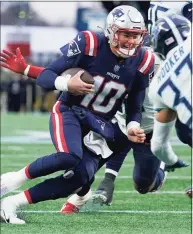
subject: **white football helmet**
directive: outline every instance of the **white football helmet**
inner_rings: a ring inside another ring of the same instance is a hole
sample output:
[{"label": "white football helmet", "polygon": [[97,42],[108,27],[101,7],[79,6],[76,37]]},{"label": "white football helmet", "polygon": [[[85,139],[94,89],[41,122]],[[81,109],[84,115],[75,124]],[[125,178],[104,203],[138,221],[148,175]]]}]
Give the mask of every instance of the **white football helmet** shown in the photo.
[{"label": "white football helmet", "polygon": [[[131,6],[123,5],[115,8],[108,14],[106,22],[105,36],[108,37],[110,43],[115,49],[117,54],[124,58],[127,58],[131,56],[136,56],[143,43],[144,37],[147,33],[147,29],[146,29],[143,17],[139,11],[135,8]],[[133,44],[129,46],[127,47],[129,48],[122,48],[119,41],[119,33],[121,32],[134,33],[140,34],[139,35],[136,45],[135,43],[135,48],[133,48]]]}]

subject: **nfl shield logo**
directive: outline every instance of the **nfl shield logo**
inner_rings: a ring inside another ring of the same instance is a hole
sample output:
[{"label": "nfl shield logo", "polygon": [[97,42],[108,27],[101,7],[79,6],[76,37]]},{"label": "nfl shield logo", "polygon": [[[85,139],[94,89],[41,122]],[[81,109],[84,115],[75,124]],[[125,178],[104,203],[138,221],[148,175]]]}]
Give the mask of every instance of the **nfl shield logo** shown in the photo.
[{"label": "nfl shield logo", "polygon": [[119,71],[120,67],[119,65],[115,65],[114,70],[115,74],[116,73]]}]

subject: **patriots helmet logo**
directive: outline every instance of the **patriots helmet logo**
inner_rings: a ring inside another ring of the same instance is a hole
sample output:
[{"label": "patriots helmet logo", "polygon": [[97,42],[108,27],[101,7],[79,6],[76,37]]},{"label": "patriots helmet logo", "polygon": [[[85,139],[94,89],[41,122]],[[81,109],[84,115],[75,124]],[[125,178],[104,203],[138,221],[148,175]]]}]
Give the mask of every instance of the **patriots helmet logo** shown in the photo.
[{"label": "patriots helmet logo", "polygon": [[70,41],[68,50],[67,55],[69,57],[76,55],[82,52],[80,50],[77,43],[75,43],[77,42],[73,40],[71,41]]},{"label": "patriots helmet logo", "polygon": [[120,8],[116,9],[112,12],[112,13],[114,21],[115,21],[119,18],[124,15],[124,13],[122,9]]}]

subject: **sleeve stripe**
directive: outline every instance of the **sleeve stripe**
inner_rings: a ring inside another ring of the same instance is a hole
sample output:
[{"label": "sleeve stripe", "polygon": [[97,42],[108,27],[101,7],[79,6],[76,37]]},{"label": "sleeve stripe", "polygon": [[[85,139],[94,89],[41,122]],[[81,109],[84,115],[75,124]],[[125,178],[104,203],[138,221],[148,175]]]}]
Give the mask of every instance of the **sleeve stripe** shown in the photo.
[{"label": "sleeve stripe", "polygon": [[140,70],[144,65],[147,59],[148,55],[148,49],[147,51],[146,49],[145,54],[141,63],[139,67],[138,68],[139,72]]},{"label": "sleeve stripe", "polygon": [[144,73],[148,73],[147,72],[152,65],[154,61],[154,57],[153,53],[148,50],[147,50],[145,54],[144,58],[141,64],[138,69],[140,72],[146,74]]},{"label": "sleeve stripe", "polygon": [[144,72],[144,74],[148,73],[149,70],[153,64],[155,60],[155,57],[153,53],[151,54],[151,58],[150,62]]},{"label": "sleeve stripe", "polygon": [[88,55],[92,56],[96,56],[97,52],[97,38],[95,34],[89,31],[84,31],[84,33],[86,41],[85,54]]}]

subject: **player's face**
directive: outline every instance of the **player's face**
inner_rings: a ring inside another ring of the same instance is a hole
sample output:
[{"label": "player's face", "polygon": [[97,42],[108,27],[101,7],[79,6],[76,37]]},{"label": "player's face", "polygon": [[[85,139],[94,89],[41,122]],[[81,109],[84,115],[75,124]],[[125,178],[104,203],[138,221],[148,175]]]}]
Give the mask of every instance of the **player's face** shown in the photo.
[{"label": "player's face", "polygon": [[139,50],[141,47],[143,36],[141,32],[132,31],[124,30],[120,30],[120,28],[116,34],[115,34],[114,38],[114,42],[116,42],[116,45],[111,47],[112,52],[118,56],[119,57],[127,58],[130,56],[135,56],[137,55]]},{"label": "player's face", "polygon": [[119,32],[118,40],[119,42],[119,46],[124,49],[129,49],[131,50],[137,48],[138,44],[139,46],[140,37],[141,39],[141,34],[140,34],[133,32]]}]

